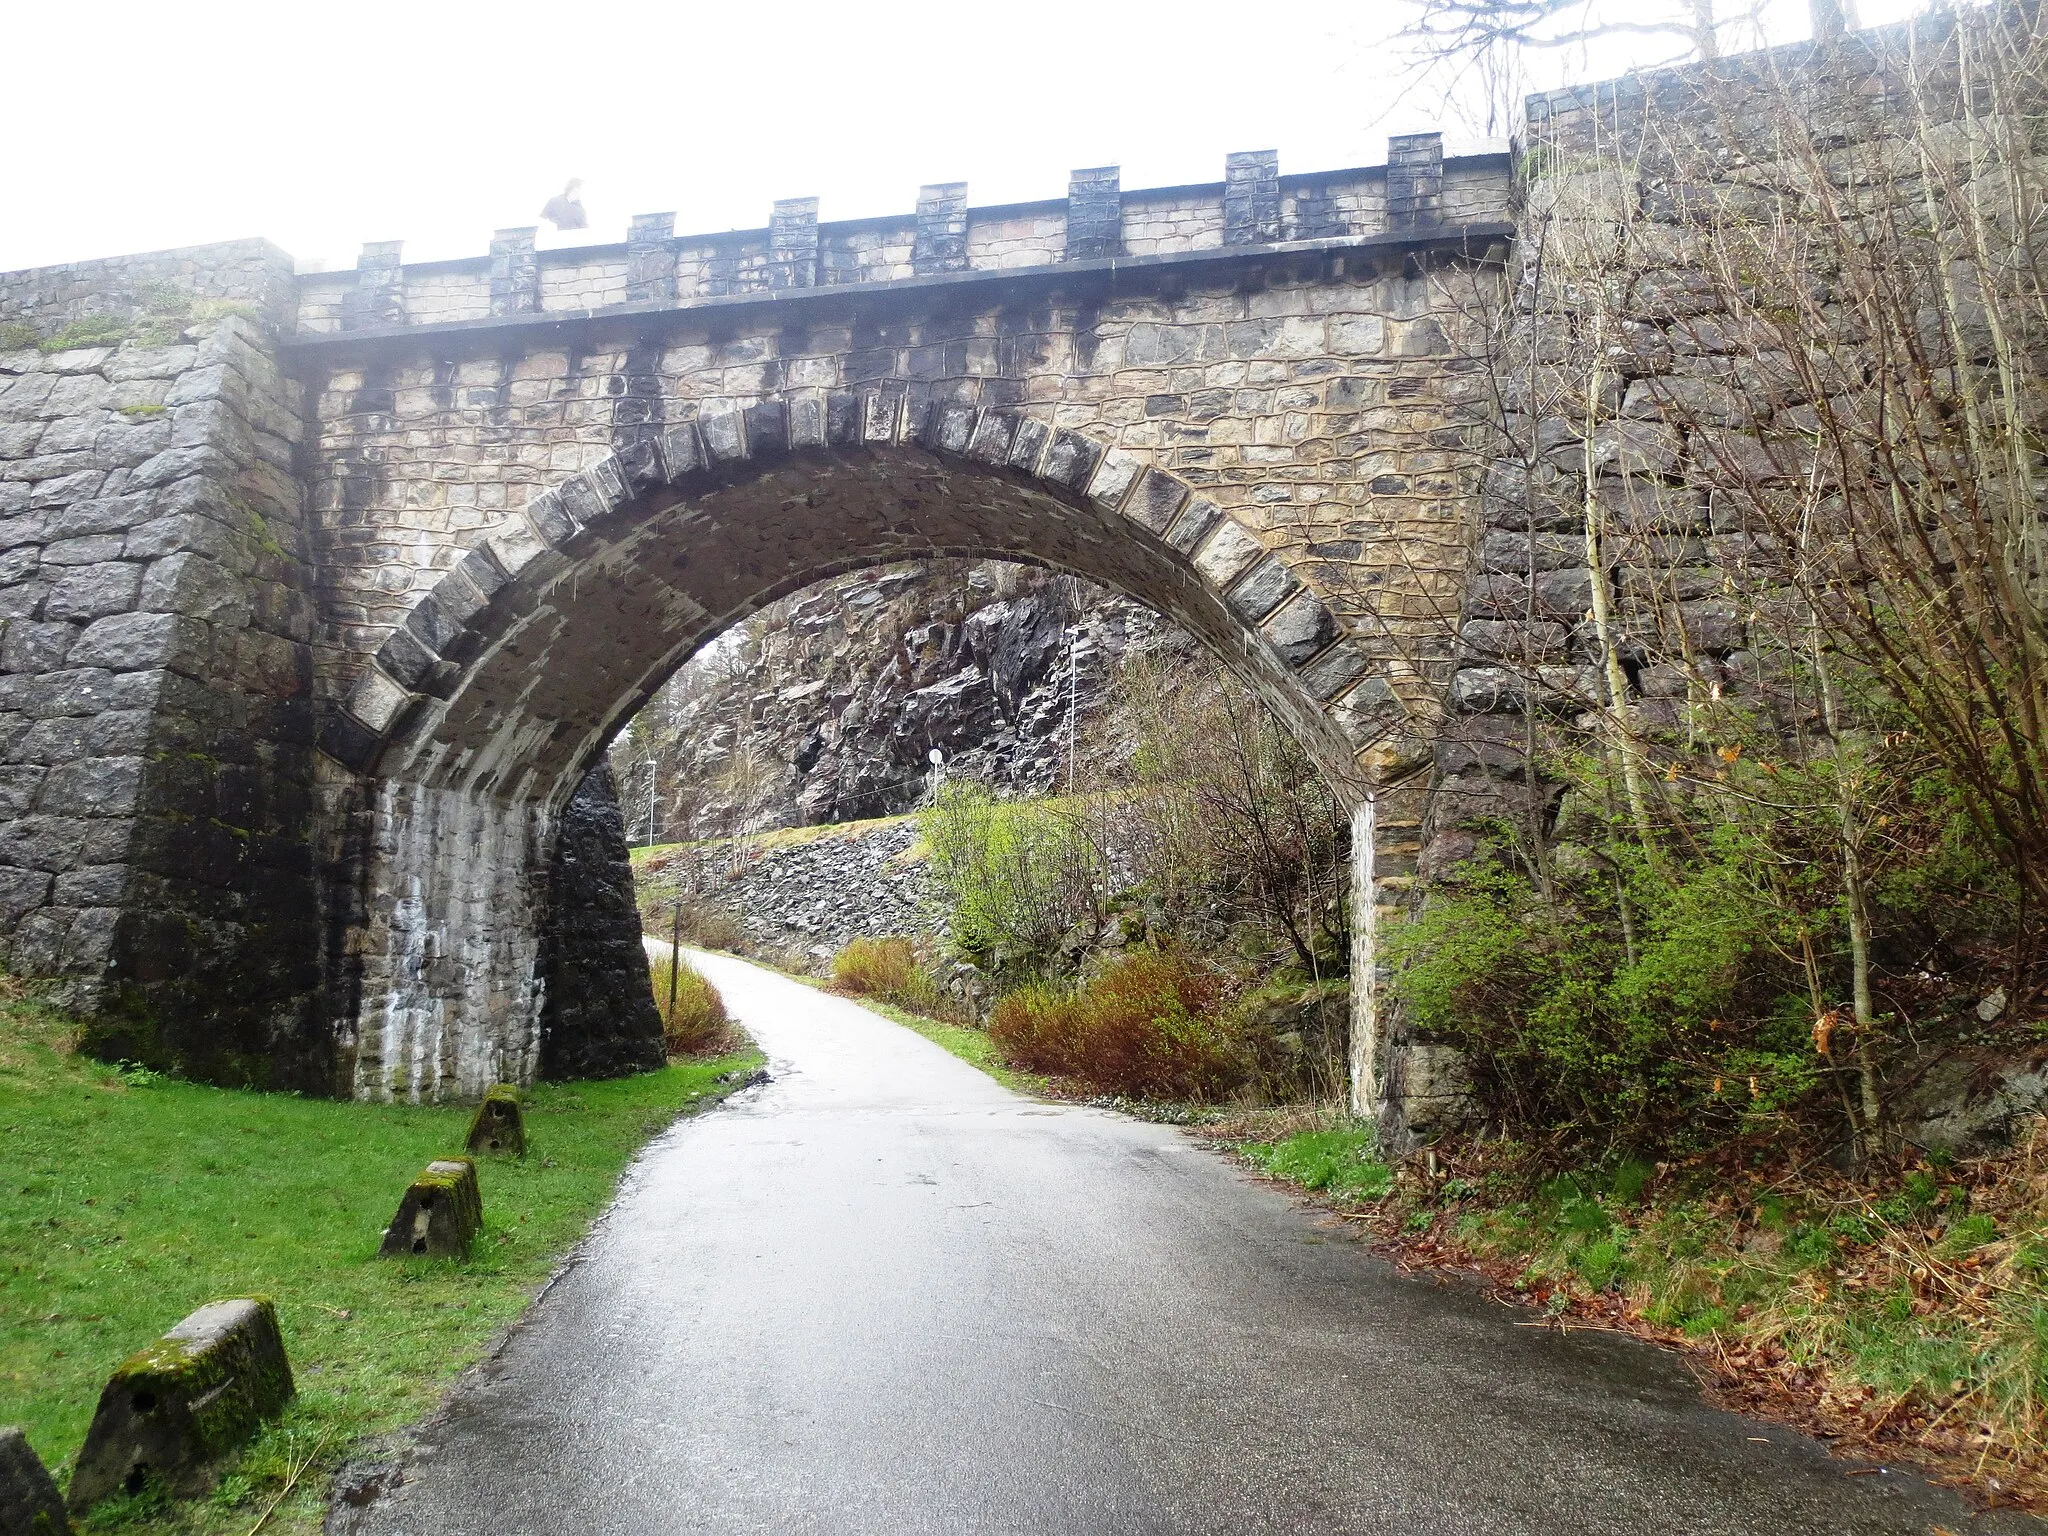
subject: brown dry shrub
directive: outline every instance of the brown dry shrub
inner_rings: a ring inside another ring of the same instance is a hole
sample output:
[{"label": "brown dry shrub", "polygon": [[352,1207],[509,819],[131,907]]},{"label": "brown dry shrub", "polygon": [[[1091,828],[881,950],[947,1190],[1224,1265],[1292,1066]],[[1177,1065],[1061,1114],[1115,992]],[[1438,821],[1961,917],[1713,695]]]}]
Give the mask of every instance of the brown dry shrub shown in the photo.
[{"label": "brown dry shrub", "polygon": [[1027,1070],[1074,1078],[1099,1091],[1142,1099],[1208,1100],[1225,1096],[1243,1081],[1248,1066],[1237,1035],[1223,1015],[1230,988],[1225,978],[1178,953],[1142,950],[1123,955],[1078,989],[1032,986],[1006,996],[991,1013],[989,1035],[1015,1065]]},{"label": "brown dry shrub", "polygon": [[[671,1056],[696,1056],[714,1054],[725,1049],[732,1039],[731,1021],[720,993],[711,982],[680,956],[650,956],[650,968],[657,1011],[661,1014],[667,1053]],[[672,982],[675,995],[674,1008],[669,1007]]]},{"label": "brown dry shrub", "polygon": [[833,962],[832,982],[835,989],[854,995],[890,997],[905,991],[918,969],[915,953],[909,940],[901,937],[860,937],[852,940],[839,951]]}]

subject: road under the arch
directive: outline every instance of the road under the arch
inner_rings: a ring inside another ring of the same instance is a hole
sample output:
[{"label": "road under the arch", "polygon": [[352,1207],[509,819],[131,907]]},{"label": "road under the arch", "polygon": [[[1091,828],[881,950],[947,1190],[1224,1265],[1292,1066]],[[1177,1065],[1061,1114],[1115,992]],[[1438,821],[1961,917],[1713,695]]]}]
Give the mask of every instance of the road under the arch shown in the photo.
[{"label": "road under the arch", "polygon": [[1809,1440],[1706,1408],[1679,1362],[1624,1338],[1550,1333],[1464,1289],[1411,1280],[1179,1132],[1100,1111],[1030,1102],[876,1014],[735,960],[699,959],[770,1057],[773,1080],[654,1143],[579,1262],[548,1291],[499,1356],[458,1390],[393,1495],[338,1520],[344,1530],[415,1536],[704,1532],[935,1533],[1685,1533],[1689,1536],[2042,1531],[2015,1516],[1972,1520],[1955,1497],[1902,1474],[1854,1475]]}]

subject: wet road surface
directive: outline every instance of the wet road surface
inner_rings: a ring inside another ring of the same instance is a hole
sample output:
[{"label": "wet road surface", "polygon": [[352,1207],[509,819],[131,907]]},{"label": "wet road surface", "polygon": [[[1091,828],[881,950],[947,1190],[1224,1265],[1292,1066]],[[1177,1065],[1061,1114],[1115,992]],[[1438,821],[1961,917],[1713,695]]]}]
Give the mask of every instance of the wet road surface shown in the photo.
[{"label": "wet road surface", "polygon": [[1549,1333],[1461,1288],[1411,1280],[1172,1129],[1019,1098],[922,1039],[862,1009],[732,959],[699,960],[771,1059],[773,1081],[669,1132],[652,1145],[578,1263],[551,1288],[499,1356],[467,1381],[424,1436],[404,1486],[347,1524],[383,1536],[639,1536],[643,1533],[1484,1533],[1683,1533],[1687,1536],[2043,1531],[2011,1516],[1972,1519],[1953,1496],[1900,1473],[1855,1476],[1800,1436],[1707,1409],[1678,1361],[1615,1335]]}]

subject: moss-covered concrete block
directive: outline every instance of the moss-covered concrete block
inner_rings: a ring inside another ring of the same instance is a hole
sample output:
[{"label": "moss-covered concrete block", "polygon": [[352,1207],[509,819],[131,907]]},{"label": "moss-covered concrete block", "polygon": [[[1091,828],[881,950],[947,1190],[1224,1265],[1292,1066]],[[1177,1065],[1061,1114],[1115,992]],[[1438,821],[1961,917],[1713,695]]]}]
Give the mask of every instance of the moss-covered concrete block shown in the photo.
[{"label": "moss-covered concrete block", "polygon": [[193,1492],[204,1486],[210,1465],[282,1408],[296,1392],[273,1305],[267,1298],[218,1300],[196,1310],[152,1345],[131,1356],[116,1369],[104,1389],[69,1486],[69,1507],[80,1513],[114,1492],[138,1490],[154,1479],[179,1492]]},{"label": "moss-covered concrete block", "polygon": [[0,1428],[0,1536],[65,1536],[70,1528],[62,1499],[52,1478],[19,1427]]},{"label": "moss-covered concrete block", "polygon": [[411,1256],[466,1259],[482,1222],[481,1198],[474,1162],[465,1156],[432,1162],[408,1189],[383,1239],[380,1254],[387,1257]]},{"label": "moss-covered concrete block", "polygon": [[522,1111],[516,1089],[509,1084],[499,1084],[488,1090],[478,1107],[469,1131],[466,1148],[472,1154],[505,1153],[522,1157],[527,1150]]}]

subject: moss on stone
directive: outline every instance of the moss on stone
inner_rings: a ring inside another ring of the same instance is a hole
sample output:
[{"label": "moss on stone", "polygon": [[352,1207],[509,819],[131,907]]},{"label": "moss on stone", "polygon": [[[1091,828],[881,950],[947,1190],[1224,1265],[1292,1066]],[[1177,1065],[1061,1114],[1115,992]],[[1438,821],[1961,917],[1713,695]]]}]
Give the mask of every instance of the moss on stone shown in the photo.
[{"label": "moss on stone", "polygon": [[384,1235],[379,1251],[382,1257],[467,1258],[483,1220],[480,1192],[474,1160],[464,1156],[435,1160],[412,1181]]},{"label": "moss on stone", "polygon": [[486,1092],[472,1120],[465,1145],[469,1153],[507,1153],[521,1158],[526,1154],[526,1143],[522,1110],[516,1088],[508,1084],[497,1084]]},{"label": "moss on stone", "polygon": [[208,1465],[236,1446],[294,1396],[295,1388],[273,1302],[265,1296],[214,1301],[196,1310],[165,1335],[127,1358],[109,1376],[71,1481],[69,1503],[80,1512],[117,1491],[135,1492],[152,1480],[186,1492],[204,1483]]},{"label": "moss on stone", "polygon": [[129,321],[117,315],[101,314],[77,321],[36,342],[41,352],[52,353],[78,348],[112,345],[127,337],[133,328]]}]

